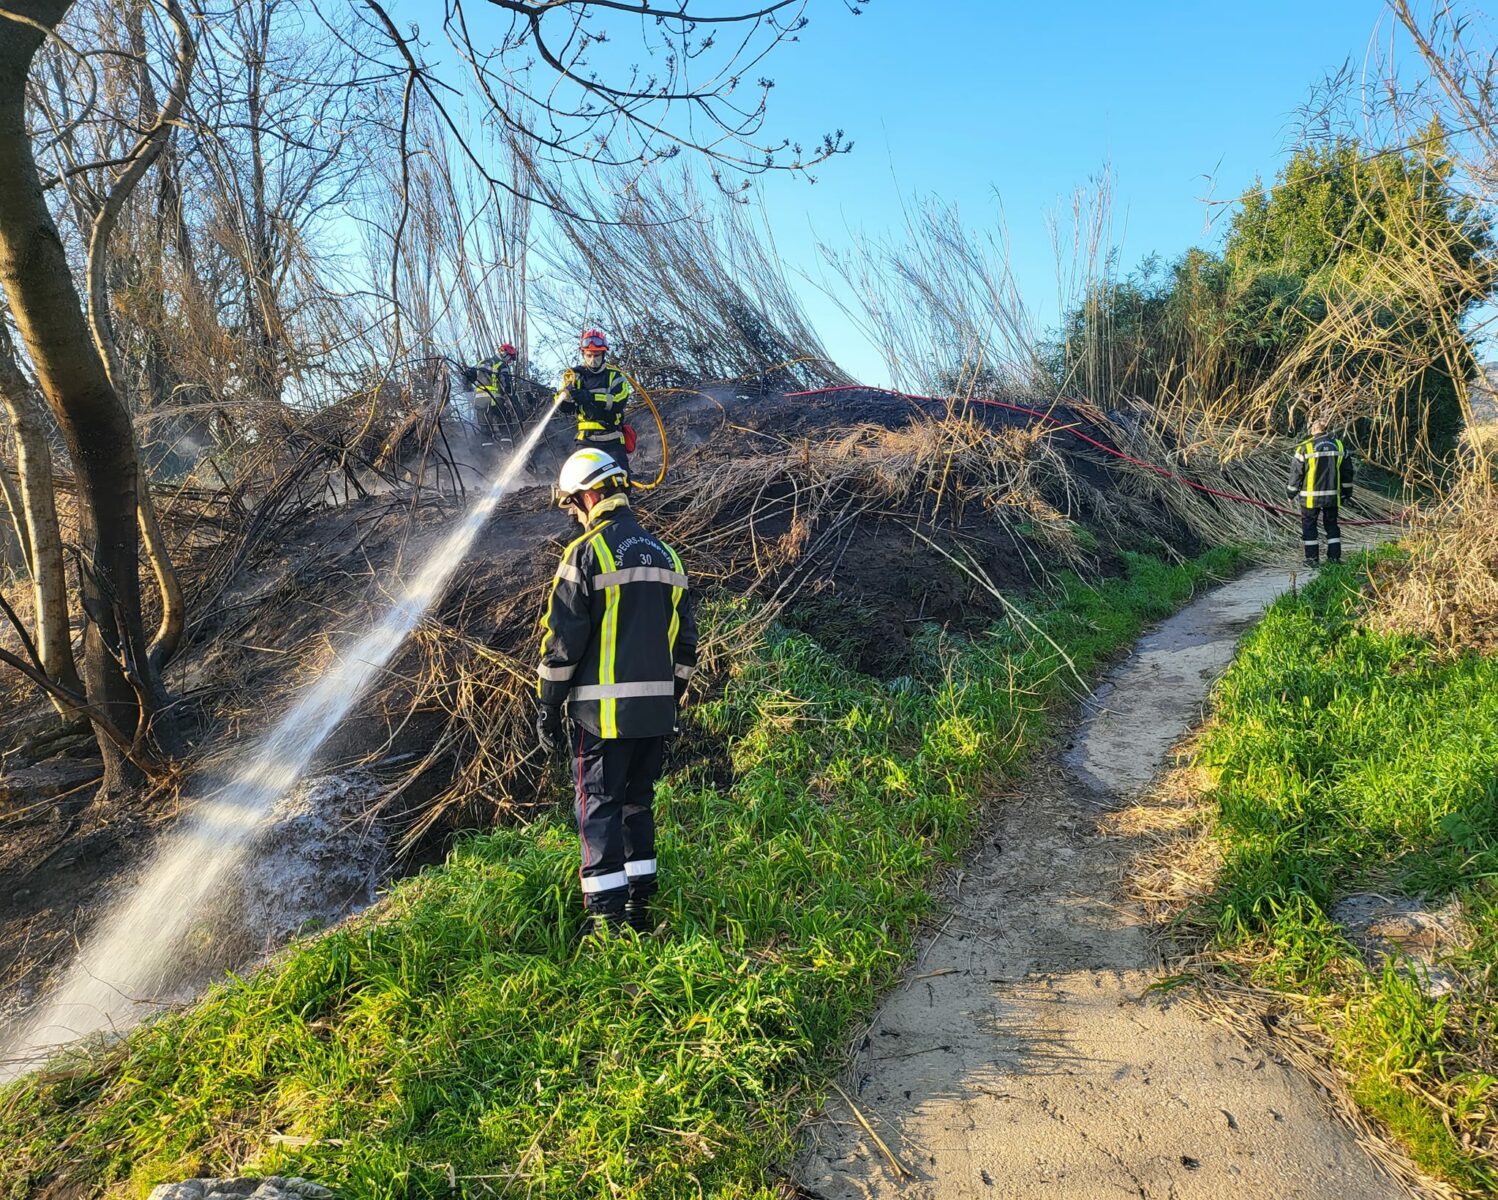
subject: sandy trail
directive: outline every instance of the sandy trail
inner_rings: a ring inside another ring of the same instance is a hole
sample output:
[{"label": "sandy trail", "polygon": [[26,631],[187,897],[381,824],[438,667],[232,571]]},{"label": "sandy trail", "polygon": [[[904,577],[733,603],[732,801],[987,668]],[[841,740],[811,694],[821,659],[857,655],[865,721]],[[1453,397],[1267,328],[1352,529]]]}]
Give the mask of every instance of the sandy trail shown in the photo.
[{"label": "sandy trail", "polygon": [[809,1197],[1093,1197],[1337,1197],[1342,1200],[1409,1195],[1366,1155],[1314,1086],[1263,1048],[1145,992],[1160,973],[1140,917],[1121,899],[1119,881],[1131,845],[1098,835],[1097,819],[1148,786],[1176,741],[1196,722],[1211,681],[1229,662],[1238,636],[1290,582],[1285,570],[1259,570],[1205,595],[1141,640],[1132,656],[1111,672],[1064,756],[1022,801],[1003,804],[918,961],[879,1012],[842,1086],[910,1174],[901,1179],[844,1103],[836,1098],[810,1133],[792,1174]]}]

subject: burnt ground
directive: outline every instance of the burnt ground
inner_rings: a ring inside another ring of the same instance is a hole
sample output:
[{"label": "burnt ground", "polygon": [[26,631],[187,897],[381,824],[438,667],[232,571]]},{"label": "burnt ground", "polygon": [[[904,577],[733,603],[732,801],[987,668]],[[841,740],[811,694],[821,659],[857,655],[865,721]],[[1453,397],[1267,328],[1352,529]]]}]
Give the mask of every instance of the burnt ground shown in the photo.
[{"label": "burnt ground", "polygon": [[[330,645],[361,626],[380,601],[380,585],[414,562],[460,508],[464,497],[449,469],[414,506],[409,494],[370,495],[266,527],[227,577],[184,563],[185,585],[197,598],[189,641],[168,674],[191,776],[213,772],[273,721],[298,683],[325,661]],[[913,535],[912,523],[958,537],[994,584],[1011,596],[1036,589],[1058,565],[1054,543],[1030,536],[1028,519],[1001,518],[977,504],[908,512],[873,509],[819,541],[816,529],[799,529],[784,486],[772,485],[757,497],[734,497],[715,518],[723,527],[742,528],[714,552],[731,559],[739,536],[760,549],[803,537],[812,549],[774,575],[792,584],[796,598],[782,619],[815,635],[857,669],[886,678],[906,672],[912,635],[927,621],[965,630],[984,627],[1003,613],[999,602]],[[58,737],[52,712],[18,689],[0,716],[0,1025],[69,954],[112,889],[127,884],[154,838],[181,811],[174,795],[95,798],[98,762],[86,733]],[[748,463],[865,431],[902,430],[919,417],[909,402],[870,390],[796,399],[726,388],[661,398],[671,437],[672,467],[667,485],[635,501],[647,523],[668,529],[689,517],[694,496]],[[454,580],[437,616],[474,640],[528,661],[544,590],[571,525],[548,505],[546,486],[572,445],[559,422],[545,439],[526,481],[505,503]],[[1122,550],[1169,544],[1187,553],[1197,547],[1166,511],[1125,505],[1108,463],[1057,438],[1073,479],[1040,490],[1079,531],[1067,561],[1093,575],[1120,572]],[[319,755],[313,771],[330,773],[358,761],[391,771],[427,751],[450,714],[431,704],[412,706],[412,691],[399,682],[414,655],[393,664],[391,687],[363,701]],[[385,819],[404,822],[447,785],[459,764],[446,760],[409,779]],[[458,479],[472,493],[499,453],[453,434]],[[409,852],[404,868],[439,857],[454,826],[448,820]],[[658,438],[643,412],[636,472],[648,478],[659,464]],[[709,585],[742,591],[747,580],[726,567]],[[986,411],[996,430],[1025,424],[1019,415]],[[495,814],[469,810],[459,823],[483,824]],[[534,781],[494,785],[534,793]],[[694,546],[677,542],[695,573]]]}]

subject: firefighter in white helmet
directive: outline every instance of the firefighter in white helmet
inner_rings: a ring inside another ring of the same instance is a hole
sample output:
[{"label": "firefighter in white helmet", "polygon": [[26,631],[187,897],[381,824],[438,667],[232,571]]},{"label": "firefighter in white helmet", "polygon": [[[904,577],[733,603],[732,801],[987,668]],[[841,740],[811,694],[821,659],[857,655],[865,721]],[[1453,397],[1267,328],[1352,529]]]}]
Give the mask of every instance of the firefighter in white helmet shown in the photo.
[{"label": "firefighter in white helmet", "polygon": [[[687,578],[679,555],[640,525],[629,504],[627,475],[616,459],[602,448],[586,447],[571,454],[561,469],[554,497],[584,528],[562,554],[542,622],[536,727],[540,744],[548,751],[563,748],[572,759],[581,847],[581,880],[585,907],[598,933],[610,933],[626,923],[641,933],[653,927],[647,903],[658,887],[653,798],[667,740],[676,730],[678,705],[696,664],[696,630]],[[563,704],[572,728],[564,728]]]}]

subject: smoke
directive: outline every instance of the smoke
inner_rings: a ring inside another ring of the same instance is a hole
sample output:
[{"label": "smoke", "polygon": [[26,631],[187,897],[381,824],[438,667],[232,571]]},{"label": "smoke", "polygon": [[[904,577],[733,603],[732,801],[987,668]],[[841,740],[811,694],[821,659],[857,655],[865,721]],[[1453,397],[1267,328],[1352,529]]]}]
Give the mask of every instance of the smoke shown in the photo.
[{"label": "smoke", "polygon": [[122,1034],[181,987],[184,950],[210,911],[223,909],[227,889],[242,889],[242,874],[271,808],[300,781],[319,748],[378,677],[422,617],[439,598],[501,500],[515,485],[558,403],[554,400],[480,498],[432,551],[376,625],[341,651],[253,753],[241,771],[206,799],[162,845],[139,884],[98,922],[59,988],[8,1039],[0,1056],[0,1081],[9,1080],[42,1064],[55,1050],[89,1034]]}]

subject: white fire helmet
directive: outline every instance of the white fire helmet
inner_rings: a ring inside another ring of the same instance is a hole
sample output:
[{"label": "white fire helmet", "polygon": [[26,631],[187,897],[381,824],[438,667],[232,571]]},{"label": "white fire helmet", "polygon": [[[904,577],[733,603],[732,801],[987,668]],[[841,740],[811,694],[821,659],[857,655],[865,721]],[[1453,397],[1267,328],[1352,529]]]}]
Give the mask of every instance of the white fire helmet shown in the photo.
[{"label": "white fire helmet", "polygon": [[626,472],[611,455],[600,449],[590,447],[576,450],[564,463],[560,471],[554,494],[557,504],[565,503],[581,492],[592,490],[607,491],[627,486],[628,480]]}]

